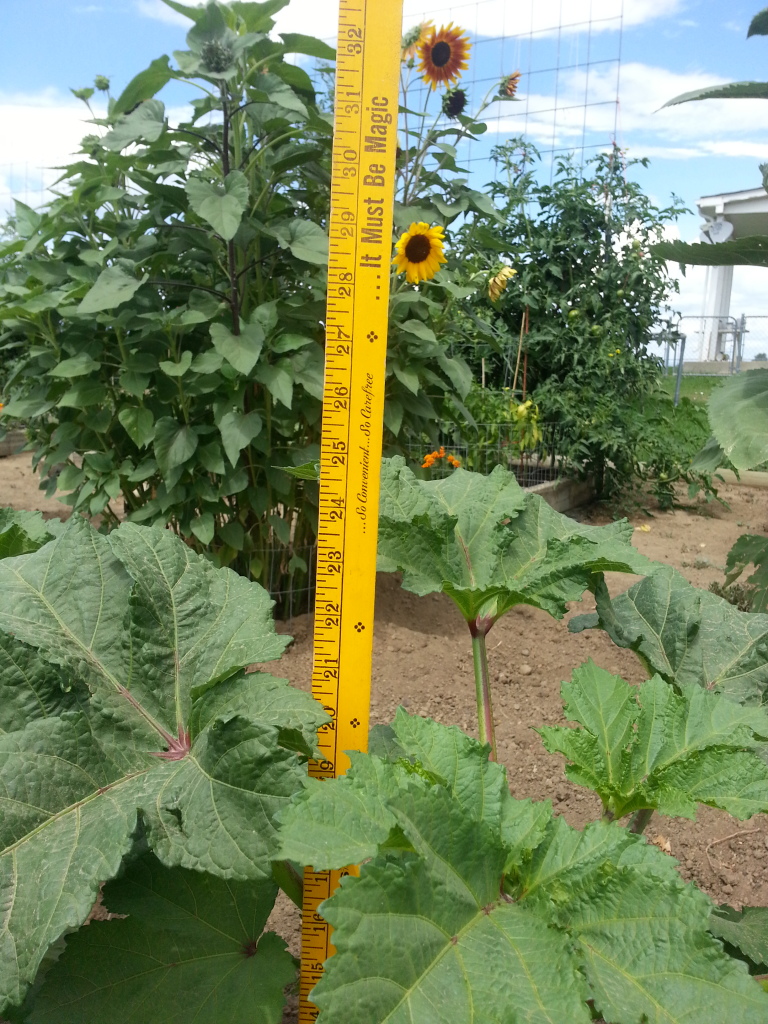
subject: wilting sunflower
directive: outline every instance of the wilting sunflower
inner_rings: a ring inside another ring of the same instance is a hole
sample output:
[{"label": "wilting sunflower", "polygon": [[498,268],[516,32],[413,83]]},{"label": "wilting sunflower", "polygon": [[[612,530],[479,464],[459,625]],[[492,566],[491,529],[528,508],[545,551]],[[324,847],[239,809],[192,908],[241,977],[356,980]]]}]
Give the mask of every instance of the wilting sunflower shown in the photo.
[{"label": "wilting sunflower", "polygon": [[422,41],[418,48],[420,63],[417,70],[423,73],[423,81],[431,84],[432,91],[439,85],[444,85],[458,79],[462,71],[467,68],[470,46],[469,38],[463,34],[463,30],[450,23],[436,31],[432,30],[428,37]]},{"label": "wilting sunflower", "polygon": [[401,46],[401,60],[405,61],[415,57],[418,49],[434,31],[434,24],[430,21],[424,21],[413,27],[403,35]]},{"label": "wilting sunflower", "polygon": [[414,222],[401,236],[395,247],[395,256],[392,261],[397,273],[405,273],[408,281],[414,285],[432,278],[438,273],[441,264],[447,262],[443,252],[444,238],[443,240],[444,229],[440,226],[431,227],[425,222]]},{"label": "wilting sunflower", "polygon": [[512,99],[516,94],[521,77],[521,71],[517,71],[501,80],[499,94]]},{"label": "wilting sunflower", "polygon": [[510,267],[504,265],[490,280],[488,286],[488,295],[492,301],[497,301],[506,288],[509,279],[516,275],[517,271]]},{"label": "wilting sunflower", "polygon": [[457,86],[446,91],[443,97],[442,106],[442,110],[449,118],[456,119],[465,110],[467,103],[467,96],[465,90]]}]

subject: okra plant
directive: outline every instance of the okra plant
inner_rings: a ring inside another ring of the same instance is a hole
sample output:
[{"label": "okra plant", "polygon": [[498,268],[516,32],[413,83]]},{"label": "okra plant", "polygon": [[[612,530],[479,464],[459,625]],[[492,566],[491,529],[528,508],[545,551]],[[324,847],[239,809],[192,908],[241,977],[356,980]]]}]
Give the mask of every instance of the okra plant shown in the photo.
[{"label": "okra plant", "polygon": [[[0,1013],[14,1024],[84,1024],[109,1018],[122,1023],[279,1024],[297,966],[280,937],[264,928],[280,886],[301,905],[301,869],[362,865],[320,909],[334,930],[335,953],[311,995],[321,1024],[568,1024],[598,1020],[615,1024],[765,1024],[768,996],[757,979],[768,970],[768,909],[719,908],[678,874],[677,863],[642,835],[652,813],[694,818],[701,802],[743,818],[768,810],[768,715],[764,709],[766,617],[742,613],[633,551],[625,522],[594,529],[572,522],[522,490],[502,468],[487,478],[460,470],[445,480],[424,482],[393,458],[383,470],[380,558],[383,570],[401,569],[405,587],[450,593],[468,625],[476,656],[481,740],[399,709],[392,726],[378,726],[344,778],[322,782],[307,777],[305,765],[327,716],[309,695],[266,673],[244,670],[279,656],[287,640],[272,629],[269,598],[258,585],[208,563],[168,530],[125,523],[105,537],[76,516],[66,524],[44,523],[37,513],[0,514]],[[567,777],[601,796],[602,818],[578,831],[552,812],[551,803],[514,798],[503,766],[492,758],[493,725],[484,644],[488,628],[515,603],[525,602],[558,616],[587,589],[597,594],[598,612],[574,627],[603,626],[616,642],[637,650],[651,677],[638,688],[588,662],[562,687],[566,714],[574,726],[539,729],[545,748],[565,756]],[[607,569],[645,574],[626,594],[612,600],[601,575]],[[725,645],[718,661],[717,622]]]}]

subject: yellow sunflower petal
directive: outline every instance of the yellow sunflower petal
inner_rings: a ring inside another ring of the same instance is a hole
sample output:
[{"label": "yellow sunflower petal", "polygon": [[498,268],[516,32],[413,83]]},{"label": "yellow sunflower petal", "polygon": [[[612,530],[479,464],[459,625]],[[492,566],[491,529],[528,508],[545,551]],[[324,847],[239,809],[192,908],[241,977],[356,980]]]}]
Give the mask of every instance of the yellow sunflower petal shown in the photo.
[{"label": "yellow sunflower petal", "polygon": [[412,222],[408,230],[402,234],[396,245],[392,263],[398,274],[405,273],[409,283],[417,284],[422,280],[429,280],[439,272],[441,264],[446,263],[448,259],[443,255],[444,236],[444,228],[439,225],[431,226],[425,222]]},{"label": "yellow sunflower petal", "polygon": [[432,31],[419,45],[418,50],[420,61],[418,69],[422,74],[423,81],[430,84],[432,91],[440,85],[446,85],[457,80],[468,65],[468,57],[471,46],[468,36],[464,35],[462,29],[453,26],[453,22],[441,27],[439,31]]}]

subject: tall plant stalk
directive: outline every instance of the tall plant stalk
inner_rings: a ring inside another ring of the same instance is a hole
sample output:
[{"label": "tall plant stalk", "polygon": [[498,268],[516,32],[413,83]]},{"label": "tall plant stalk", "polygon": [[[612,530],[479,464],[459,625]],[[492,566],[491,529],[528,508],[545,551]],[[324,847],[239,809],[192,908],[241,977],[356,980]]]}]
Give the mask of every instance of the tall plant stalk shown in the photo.
[{"label": "tall plant stalk", "polygon": [[483,743],[489,743],[491,748],[490,759],[497,760],[496,753],[495,728],[490,687],[490,678],[487,653],[486,636],[492,623],[487,619],[479,616],[470,625],[472,640],[473,662],[476,690],[479,740]]}]

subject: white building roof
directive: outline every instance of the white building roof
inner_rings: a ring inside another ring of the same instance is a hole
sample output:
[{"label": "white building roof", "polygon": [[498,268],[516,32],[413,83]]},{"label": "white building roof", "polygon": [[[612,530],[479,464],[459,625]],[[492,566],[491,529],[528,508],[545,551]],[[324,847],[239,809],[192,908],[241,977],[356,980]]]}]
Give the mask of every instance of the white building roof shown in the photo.
[{"label": "white building roof", "polygon": [[762,187],[728,193],[701,197],[696,203],[701,216],[714,220],[723,219],[733,224],[734,229],[732,237],[736,238],[758,234],[768,235],[768,192]]}]

